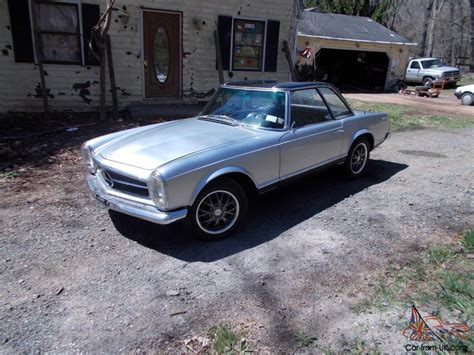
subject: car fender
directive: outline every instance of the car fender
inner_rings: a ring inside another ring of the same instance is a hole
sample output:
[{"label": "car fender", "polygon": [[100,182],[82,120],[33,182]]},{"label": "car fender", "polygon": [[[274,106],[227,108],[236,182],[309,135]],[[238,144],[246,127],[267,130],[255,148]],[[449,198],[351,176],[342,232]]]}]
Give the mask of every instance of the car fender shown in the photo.
[{"label": "car fender", "polygon": [[373,137],[374,136],[372,132],[369,129],[365,128],[363,129],[358,130],[353,134],[349,147],[352,146],[352,145],[356,139],[365,134],[369,134]]},{"label": "car fender", "polygon": [[255,186],[257,186],[253,177],[249,172],[249,171],[244,168],[237,166],[227,166],[229,167],[224,167],[212,172],[199,181],[192,195],[191,204],[194,204],[195,200],[199,194],[204,188],[208,184],[212,181],[224,175],[232,173],[240,173],[245,175],[252,180]]}]

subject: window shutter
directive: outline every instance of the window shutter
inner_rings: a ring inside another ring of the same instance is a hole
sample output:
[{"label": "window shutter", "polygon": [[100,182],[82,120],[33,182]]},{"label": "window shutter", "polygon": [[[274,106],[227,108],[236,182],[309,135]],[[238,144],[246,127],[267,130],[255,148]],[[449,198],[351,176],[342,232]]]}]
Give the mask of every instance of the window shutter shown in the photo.
[{"label": "window shutter", "polygon": [[218,24],[217,28],[219,36],[220,47],[223,67],[224,70],[230,70],[230,55],[231,47],[232,25],[232,16],[218,16]]},{"label": "window shutter", "polygon": [[93,27],[97,24],[100,18],[100,5],[85,4],[81,4],[82,15],[83,41],[84,51],[85,65],[99,65],[97,58],[93,55],[89,48],[89,44],[91,37],[91,31]]},{"label": "window shutter", "polygon": [[265,55],[265,72],[277,72],[277,63],[279,42],[279,38],[280,22],[278,21],[269,20],[267,23],[266,46]]},{"label": "window shutter", "polygon": [[30,19],[30,12],[28,0],[8,0],[11,29],[13,42],[15,61],[17,62],[30,63],[34,63],[34,53]]}]

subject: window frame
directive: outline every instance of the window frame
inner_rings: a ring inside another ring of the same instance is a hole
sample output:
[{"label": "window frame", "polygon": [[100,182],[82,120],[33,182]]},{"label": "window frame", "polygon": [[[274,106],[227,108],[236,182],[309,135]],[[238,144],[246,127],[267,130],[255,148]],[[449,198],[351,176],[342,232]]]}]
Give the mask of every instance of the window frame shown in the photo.
[{"label": "window frame", "polygon": [[[47,60],[43,60],[43,63],[47,64],[68,65],[78,65],[85,66],[85,50],[83,40],[82,40],[84,35],[83,30],[82,7],[81,0],[41,0],[36,2],[38,5],[43,4],[73,5],[76,5],[77,11],[77,18],[79,27],[79,31],[77,34],[79,38],[80,58],[79,62],[61,61]],[[33,9],[33,4],[32,0],[28,0],[29,6],[29,13],[31,28],[32,42],[33,46],[36,46],[36,37],[34,32],[33,19],[33,14],[32,7]],[[34,63],[38,65],[38,60],[36,51],[33,51],[34,57]],[[42,33],[63,33],[59,32],[43,31],[45,32],[38,31],[38,36]],[[40,42],[38,45],[38,49],[40,49]],[[69,33],[67,34],[73,35],[73,33]],[[36,10],[34,13],[37,14]],[[38,22],[38,19],[35,20]]]},{"label": "window frame", "polygon": [[[421,65],[419,61],[413,61],[410,66],[410,69],[422,69]],[[418,66],[417,68],[413,67],[414,64],[417,64]]]},{"label": "window frame", "polygon": [[[352,109],[345,99],[338,91],[331,87],[327,86],[322,86],[316,88],[325,103],[329,110],[333,119],[338,120],[343,119],[347,117],[354,116],[354,113]],[[332,91],[341,101],[346,107],[349,113],[340,117],[336,117],[333,112],[324,95],[320,90],[321,88],[325,88]]]},{"label": "window frame", "polygon": [[[230,61],[229,65],[230,71],[235,71],[246,72],[244,71],[253,72],[265,72],[266,50],[267,35],[268,23],[268,19],[255,18],[251,17],[239,17],[241,16],[234,17],[233,15],[232,20],[231,42],[230,47]],[[262,41],[262,45],[261,68],[259,69],[250,69],[234,68],[234,52],[235,28],[235,22],[236,20],[264,22],[264,28]]]}]

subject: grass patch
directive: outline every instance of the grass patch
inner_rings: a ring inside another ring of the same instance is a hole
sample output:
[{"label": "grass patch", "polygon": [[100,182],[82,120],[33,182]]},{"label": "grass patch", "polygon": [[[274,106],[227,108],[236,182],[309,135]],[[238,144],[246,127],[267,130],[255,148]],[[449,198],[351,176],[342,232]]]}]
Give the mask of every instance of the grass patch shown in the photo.
[{"label": "grass patch", "polygon": [[249,353],[250,351],[247,346],[246,340],[242,336],[242,334],[237,333],[227,327],[223,325],[219,325],[211,328],[209,333],[213,340],[213,348],[217,354],[236,353]]},{"label": "grass patch", "polygon": [[[474,320],[474,262],[467,257],[467,253],[471,253],[474,249],[474,233],[472,229],[465,232],[459,242],[463,247],[460,252],[459,245],[454,244],[447,246],[432,246],[427,252],[403,267],[391,267],[382,273],[377,284],[370,295],[356,306],[353,311],[360,313],[373,309],[385,310],[395,306],[404,307],[408,304],[414,304],[420,306],[426,312],[443,310],[443,313],[449,315],[445,321],[456,320],[462,321],[471,326]],[[453,343],[462,345],[474,350],[474,332],[470,331],[466,338],[454,338],[446,335],[446,339]]]},{"label": "grass patch", "polygon": [[392,130],[397,131],[420,128],[462,128],[474,125],[474,118],[470,117],[452,117],[444,115],[419,115],[414,108],[404,106],[395,104],[375,103],[366,102],[352,99],[353,100],[349,100],[351,107],[358,110],[373,112],[386,112],[391,123]]},{"label": "grass patch", "polygon": [[13,172],[1,172],[0,175],[0,179],[6,180],[15,178],[17,175],[17,173]]},{"label": "grass patch", "polygon": [[295,335],[295,336],[297,343],[298,348],[303,348],[307,347],[313,343],[315,339],[312,337],[307,335],[302,331],[298,331]]}]

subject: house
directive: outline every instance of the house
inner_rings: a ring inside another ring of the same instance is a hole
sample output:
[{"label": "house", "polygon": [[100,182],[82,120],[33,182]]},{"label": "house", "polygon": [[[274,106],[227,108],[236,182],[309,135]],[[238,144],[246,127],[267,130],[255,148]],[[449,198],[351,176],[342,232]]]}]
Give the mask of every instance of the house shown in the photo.
[{"label": "house", "polygon": [[321,13],[317,8],[305,10],[301,19],[298,24],[295,64],[301,69],[305,64],[314,69],[316,80],[324,80],[332,83],[342,90],[354,90],[375,91],[392,90],[399,80],[403,80],[405,70],[409,57],[409,47],[418,45],[404,38],[373,20],[369,18],[328,13]]},{"label": "house", "polygon": [[[302,5],[300,0],[223,0],[143,0],[135,1],[117,0],[114,6],[112,23],[109,31],[120,107],[139,102],[164,103],[180,103],[207,100],[219,84],[214,31],[218,30],[225,80],[264,78],[289,80],[289,68],[282,46],[283,41],[289,41],[292,52],[295,40],[296,21]],[[42,111],[42,93],[34,45],[37,37],[38,54],[42,59],[51,110],[97,111],[99,103],[99,65],[88,45],[91,29],[105,10],[105,0],[0,0],[0,80],[0,111]],[[33,36],[32,23],[36,23],[37,36]]]}]

